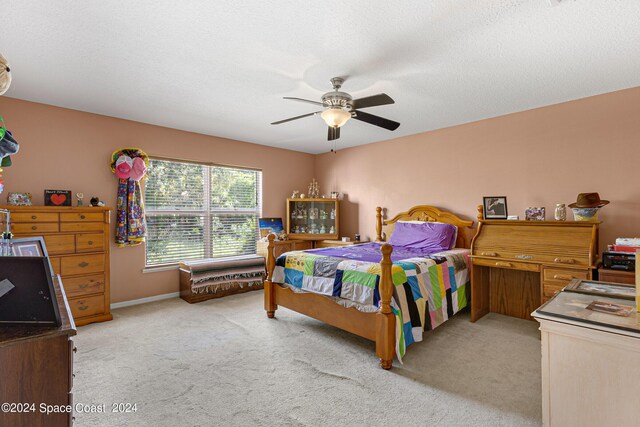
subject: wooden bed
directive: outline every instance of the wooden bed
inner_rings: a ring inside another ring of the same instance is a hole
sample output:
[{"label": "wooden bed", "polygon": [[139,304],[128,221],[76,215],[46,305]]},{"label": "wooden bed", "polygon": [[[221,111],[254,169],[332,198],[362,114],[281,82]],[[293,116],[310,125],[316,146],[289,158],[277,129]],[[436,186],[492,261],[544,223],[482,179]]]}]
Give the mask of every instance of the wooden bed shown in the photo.
[{"label": "wooden bed", "polygon": [[[276,260],[274,256],[274,234],[268,236],[269,241],[267,253],[267,278],[264,284],[264,307],[269,318],[274,318],[278,305],[285,307],[373,341],[376,343],[376,353],[383,369],[391,369],[395,351],[395,318],[391,309],[391,300],[393,293],[393,288],[391,272],[392,264],[391,260],[392,246],[388,244],[382,244],[381,276],[379,284],[380,300],[380,309],[374,313],[366,313],[353,308],[345,308],[326,296],[313,293],[298,293],[287,288],[271,282]],[[458,227],[457,248],[470,248],[469,228],[473,225],[473,221],[464,220],[451,213],[441,211],[435,207],[422,205],[401,213],[389,220],[383,221],[382,208],[376,207],[376,242],[384,242],[387,235],[391,235],[396,222],[400,220],[433,221],[448,223]]]}]

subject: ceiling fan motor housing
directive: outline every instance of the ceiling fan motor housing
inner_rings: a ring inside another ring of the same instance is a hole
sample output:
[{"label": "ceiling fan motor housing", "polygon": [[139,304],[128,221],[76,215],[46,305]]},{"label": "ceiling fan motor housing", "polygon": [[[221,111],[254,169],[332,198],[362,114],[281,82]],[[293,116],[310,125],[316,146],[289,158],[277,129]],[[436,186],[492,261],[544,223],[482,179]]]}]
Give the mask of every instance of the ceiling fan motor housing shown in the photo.
[{"label": "ceiling fan motor housing", "polygon": [[324,106],[332,108],[346,108],[350,110],[352,109],[352,97],[348,93],[337,91],[333,91],[324,94],[321,99]]}]

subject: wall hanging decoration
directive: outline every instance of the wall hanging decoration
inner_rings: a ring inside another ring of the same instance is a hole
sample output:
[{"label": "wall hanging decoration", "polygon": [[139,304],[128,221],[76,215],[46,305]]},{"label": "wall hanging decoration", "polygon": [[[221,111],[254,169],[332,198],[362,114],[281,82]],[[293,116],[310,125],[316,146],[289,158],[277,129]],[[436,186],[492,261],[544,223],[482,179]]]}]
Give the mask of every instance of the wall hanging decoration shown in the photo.
[{"label": "wall hanging decoration", "polygon": [[114,152],[111,157],[111,169],[119,179],[117,194],[115,243],[119,246],[131,246],[140,244],[145,241],[146,231],[146,225],[140,180],[146,176],[148,168],[148,155],[139,148],[124,148]]},{"label": "wall hanging decoration", "polygon": [[10,68],[7,60],[0,53],[0,95],[3,95],[9,88],[11,84],[12,76],[11,78]]}]

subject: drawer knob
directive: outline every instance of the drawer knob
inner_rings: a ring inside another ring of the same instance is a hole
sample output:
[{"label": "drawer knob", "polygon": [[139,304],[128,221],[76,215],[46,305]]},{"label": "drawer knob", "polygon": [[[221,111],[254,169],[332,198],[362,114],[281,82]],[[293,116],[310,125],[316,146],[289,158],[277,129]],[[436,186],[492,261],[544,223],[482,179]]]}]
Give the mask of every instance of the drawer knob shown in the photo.
[{"label": "drawer knob", "polygon": [[554,259],[554,262],[559,263],[575,264],[575,259],[563,258],[558,257]]},{"label": "drawer knob", "polygon": [[562,274],[556,274],[552,277],[555,279],[566,280],[570,280],[574,279],[574,277],[570,275]]},{"label": "drawer knob", "polygon": [[511,263],[505,262],[496,262],[495,265],[497,266],[506,267],[510,267],[512,266]]},{"label": "drawer knob", "polygon": [[89,264],[89,263],[82,261],[84,262],[79,263],[78,266],[82,268],[84,268],[88,266]]},{"label": "drawer knob", "polygon": [[86,283],[82,283],[84,284],[80,284],[79,287],[80,289],[84,289],[88,287],[90,285]]},{"label": "drawer knob", "polygon": [[32,226],[32,228],[31,226],[32,230],[37,230],[37,226]]},{"label": "drawer knob", "polygon": [[88,307],[85,305],[81,305],[83,306],[78,306],[78,309],[82,311],[86,310]]},{"label": "drawer knob", "polygon": [[88,245],[93,245],[94,242],[90,240],[86,243],[88,243]]},{"label": "drawer knob", "polygon": [[498,255],[494,252],[482,252],[481,255],[484,256],[496,257]]},{"label": "drawer knob", "polygon": [[31,218],[32,220],[36,220],[37,218],[37,216],[36,215],[32,215]]},{"label": "drawer knob", "polygon": [[80,219],[84,219],[87,217],[84,215],[80,215]]}]

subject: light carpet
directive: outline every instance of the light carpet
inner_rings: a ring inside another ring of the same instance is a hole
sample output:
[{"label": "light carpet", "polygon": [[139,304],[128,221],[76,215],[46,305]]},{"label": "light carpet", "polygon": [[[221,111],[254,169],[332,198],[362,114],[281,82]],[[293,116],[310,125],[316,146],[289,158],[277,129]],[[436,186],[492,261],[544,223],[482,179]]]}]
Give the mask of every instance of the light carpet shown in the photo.
[{"label": "light carpet", "polygon": [[[268,319],[263,309],[262,290],[190,305],[179,298],[114,310],[114,321],[81,327],[75,340],[78,350],[75,361],[74,400],[85,404],[106,404],[107,414],[76,413],[76,426],[349,426],[418,425],[441,426],[541,425],[540,339],[537,323],[490,313],[476,323],[470,323],[468,314],[460,313],[408,349],[403,366],[396,361],[391,372],[378,368],[374,343],[283,308],[276,312],[277,319]],[[136,413],[110,413],[112,402],[137,403]]]}]

